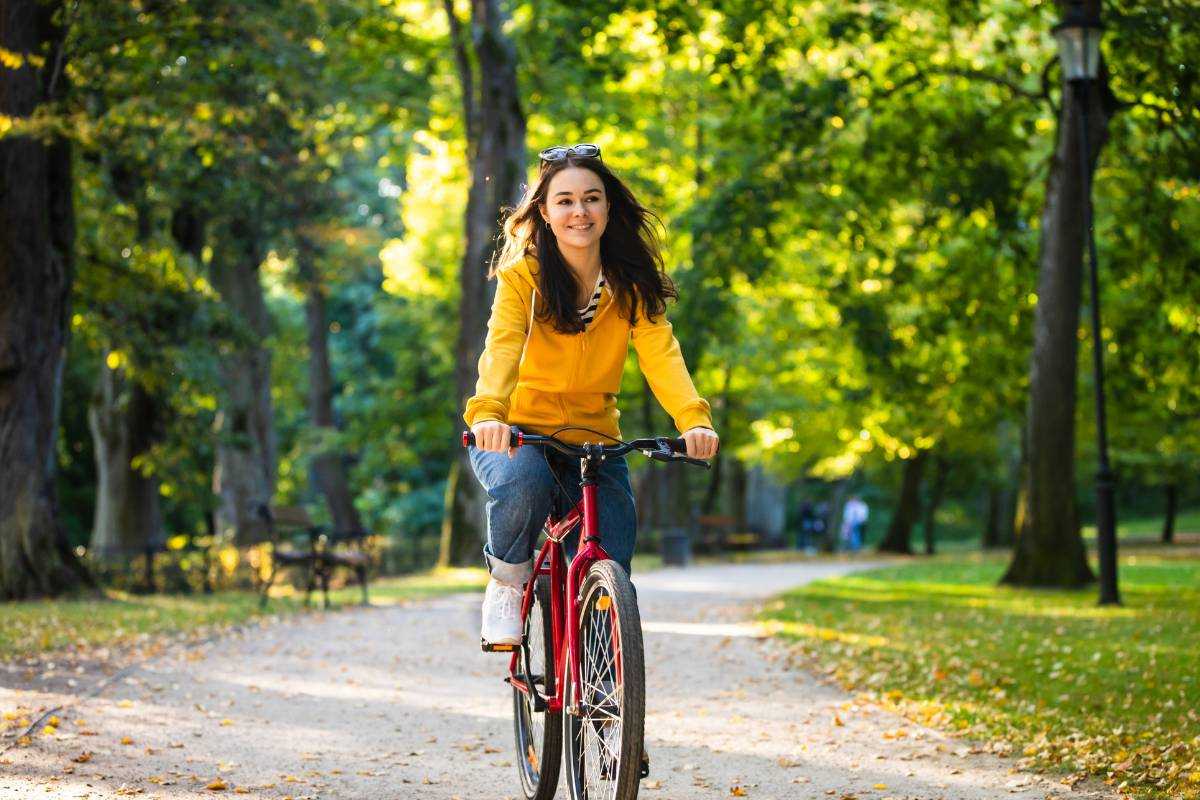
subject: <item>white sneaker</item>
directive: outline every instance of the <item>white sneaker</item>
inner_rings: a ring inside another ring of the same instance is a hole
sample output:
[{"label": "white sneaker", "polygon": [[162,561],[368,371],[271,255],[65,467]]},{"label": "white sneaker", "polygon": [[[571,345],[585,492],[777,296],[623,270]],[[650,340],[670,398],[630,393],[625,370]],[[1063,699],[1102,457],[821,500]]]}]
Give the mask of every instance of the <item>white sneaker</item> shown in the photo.
[{"label": "white sneaker", "polygon": [[490,579],[486,587],[482,610],[481,639],[490,644],[520,644],[522,639],[522,621],[520,615],[523,592],[521,588]]}]

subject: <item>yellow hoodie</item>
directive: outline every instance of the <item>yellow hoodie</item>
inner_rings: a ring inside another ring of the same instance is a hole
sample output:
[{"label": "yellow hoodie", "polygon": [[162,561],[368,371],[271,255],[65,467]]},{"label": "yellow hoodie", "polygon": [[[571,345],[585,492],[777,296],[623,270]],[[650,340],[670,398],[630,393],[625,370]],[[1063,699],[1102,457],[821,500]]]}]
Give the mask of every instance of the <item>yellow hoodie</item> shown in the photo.
[{"label": "yellow hoodie", "polygon": [[[663,316],[651,322],[640,307],[636,326],[622,316],[606,283],[593,321],[582,334],[566,334],[555,331],[552,322],[539,322],[533,312],[538,293],[538,264],[532,256],[500,270],[484,350],[479,360],[476,393],[467,401],[464,418],[469,427],[482,420],[499,420],[533,433],[548,434],[568,425],[589,428],[611,437],[621,437],[616,402],[629,343],[633,343],[641,370],[654,394],[681,433],[698,426],[712,427],[710,407],[695,389],[670,323]],[[557,436],[571,443],[612,441],[589,431],[567,430]]]}]

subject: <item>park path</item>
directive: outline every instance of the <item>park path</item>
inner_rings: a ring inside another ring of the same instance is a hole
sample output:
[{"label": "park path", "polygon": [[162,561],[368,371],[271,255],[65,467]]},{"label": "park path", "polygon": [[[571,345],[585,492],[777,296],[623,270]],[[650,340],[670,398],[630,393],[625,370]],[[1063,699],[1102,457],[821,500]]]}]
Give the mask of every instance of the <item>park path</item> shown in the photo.
[{"label": "park path", "polygon": [[[0,687],[0,711],[66,703],[56,733],[0,755],[0,798],[210,798],[235,794],[266,800],[293,798],[499,800],[519,792],[511,754],[511,699],[500,679],[507,659],[478,652],[478,596],[455,596],[409,604],[290,618],[198,645],[177,645],[121,674],[90,697]],[[646,633],[648,693],[647,736],[654,765],[640,796],[668,800],[741,796],[764,799],[947,800],[1094,798],[1110,796],[1013,771],[1012,763],[911,723],[787,666],[787,645],[764,637],[750,620],[758,602],[791,586],[863,566],[809,562],[777,565],[733,565],[657,571],[636,577]],[[83,691],[86,675],[70,691]]]}]

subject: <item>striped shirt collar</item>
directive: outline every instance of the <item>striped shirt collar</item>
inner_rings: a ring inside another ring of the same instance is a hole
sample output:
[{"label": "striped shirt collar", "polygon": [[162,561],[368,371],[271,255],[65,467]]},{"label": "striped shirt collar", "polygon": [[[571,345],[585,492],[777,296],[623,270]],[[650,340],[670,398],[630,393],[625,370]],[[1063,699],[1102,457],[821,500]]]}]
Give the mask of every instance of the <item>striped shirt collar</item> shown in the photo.
[{"label": "striped shirt collar", "polygon": [[590,300],[587,306],[578,310],[585,325],[590,324],[596,314],[605,282],[602,269],[598,275],[596,284]]}]

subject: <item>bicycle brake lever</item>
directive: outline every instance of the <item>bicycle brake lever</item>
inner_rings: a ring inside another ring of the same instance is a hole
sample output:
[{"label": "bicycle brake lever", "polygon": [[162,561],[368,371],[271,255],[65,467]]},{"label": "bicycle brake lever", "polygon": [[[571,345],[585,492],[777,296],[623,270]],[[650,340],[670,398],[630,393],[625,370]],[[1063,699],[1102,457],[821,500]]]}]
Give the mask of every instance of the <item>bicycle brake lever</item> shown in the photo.
[{"label": "bicycle brake lever", "polygon": [[668,460],[677,460],[703,467],[706,469],[711,469],[711,463],[702,459],[697,459],[686,456],[675,456]]},{"label": "bicycle brake lever", "polygon": [[681,461],[703,467],[707,469],[711,469],[711,464],[705,460],[692,458],[684,455],[672,454],[659,450],[651,450],[647,449],[642,451],[643,454],[652,459],[669,463],[674,462]]}]

